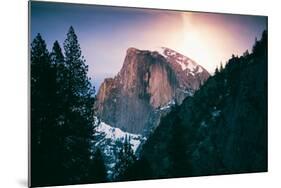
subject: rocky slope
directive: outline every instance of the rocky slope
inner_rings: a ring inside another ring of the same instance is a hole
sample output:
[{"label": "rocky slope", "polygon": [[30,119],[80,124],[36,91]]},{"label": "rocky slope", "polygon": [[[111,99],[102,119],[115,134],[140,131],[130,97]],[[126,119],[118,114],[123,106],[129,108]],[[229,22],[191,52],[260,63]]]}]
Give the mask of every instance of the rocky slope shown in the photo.
[{"label": "rocky slope", "polygon": [[205,80],[209,77],[209,73],[201,66],[196,63],[192,60],[168,48],[162,48],[157,51],[146,51],[133,48],[128,48],[126,56],[122,68],[115,78],[108,78],[104,80],[99,89],[97,96],[97,102],[96,104],[97,114],[101,120],[113,126],[132,133],[138,133],[142,134],[146,131],[148,131],[159,122],[161,115],[158,110],[174,102],[180,105],[184,98],[193,94]]}]

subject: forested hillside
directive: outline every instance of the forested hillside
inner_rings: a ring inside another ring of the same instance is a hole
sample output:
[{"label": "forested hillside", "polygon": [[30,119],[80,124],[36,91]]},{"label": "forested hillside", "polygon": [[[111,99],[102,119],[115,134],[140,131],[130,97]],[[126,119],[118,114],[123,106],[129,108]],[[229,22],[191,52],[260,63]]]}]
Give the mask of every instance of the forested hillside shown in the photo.
[{"label": "forested hillside", "polygon": [[168,115],[162,118],[159,126],[144,145],[143,148],[141,158],[127,170],[127,174],[122,180],[154,178],[162,178],[205,175],[238,173],[267,171],[267,31],[264,31],[261,40],[255,42],[251,54],[247,50],[242,56],[238,57],[233,55],[224,67],[217,68],[214,76],[210,77],[192,97],[187,97],[180,106],[175,106]]}]

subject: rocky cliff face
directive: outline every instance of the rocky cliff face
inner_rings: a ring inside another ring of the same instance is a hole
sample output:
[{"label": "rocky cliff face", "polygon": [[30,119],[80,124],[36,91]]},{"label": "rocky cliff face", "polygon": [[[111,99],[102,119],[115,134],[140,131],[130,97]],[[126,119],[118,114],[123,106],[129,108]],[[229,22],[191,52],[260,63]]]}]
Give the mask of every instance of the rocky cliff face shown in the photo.
[{"label": "rocky cliff face", "polygon": [[120,128],[125,131],[133,133],[142,133],[151,126],[151,119],[158,120],[162,114],[160,112],[155,118],[155,112],[173,101],[180,104],[186,96],[190,95],[209,77],[209,73],[202,67],[190,59],[168,48],[162,48],[158,51],[145,51],[132,48],[128,48],[126,56],[122,68],[115,78],[107,78],[101,85],[97,95],[97,102],[96,104],[97,114],[103,121],[112,126]]}]

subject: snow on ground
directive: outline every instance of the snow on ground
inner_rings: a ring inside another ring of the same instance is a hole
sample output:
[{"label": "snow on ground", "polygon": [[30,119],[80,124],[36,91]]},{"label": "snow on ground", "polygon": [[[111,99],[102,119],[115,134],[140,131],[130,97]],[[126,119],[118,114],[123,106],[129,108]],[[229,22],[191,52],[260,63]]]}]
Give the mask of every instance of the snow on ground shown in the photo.
[{"label": "snow on ground", "polygon": [[102,151],[105,162],[106,168],[107,168],[108,178],[111,179],[113,175],[118,153],[122,148],[126,137],[128,138],[131,145],[132,149],[135,153],[142,142],[146,141],[146,137],[143,136],[139,134],[134,134],[123,131],[121,129],[113,127],[103,122],[99,121],[97,117],[95,117],[95,122],[96,126],[94,136],[96,140],[95,140],[93,149],[99,148]]},{"label": "snow on ground", "polygon": [[165,110],[170,108],[175,105],[175,101],[173,100],[170,101],[165,105],[161,107],[160,106],[160,110]]},{"label": "snow on ground", "polygon": [[201,66],[198,66],[199,68],[197,72],[199,73],[203,72],[203,70]]},{"label": "snow on ground", "polygon": [[186,70],[189,66],[190,65],[185,62],[176,60],[178,61],[175,61],[181,66],[182,70]]},{"label": "snow on ground", "polygon": [[220,115],[221,111],[220,110],[216,110],[212,112],[212,116],[214,117],[218,117]]},{"label": "snow on ground", "polygon": [[207,126],[206,122],[204,121],[202,121],[200,125],[202,125],[200,126],[206,128]]},{"label": "snow on ground", "polygon": [[194,62],[191,60],[186,61],[188,62],[187,67],[189,70],[193,72],[196,68],[198,65]]},{"label": "snow on ground", "polygon": [[152,51],[156,51],[157,52],[164,57],[167,58],[168,56],[164,53],[165,49],[164,47],[157,47],[153,49],[150,50]]},{"label": "snow on ground", "polygon": [[213,117],[217,117],[220,116],[221,112],[221,110],[218,110],[216,106],[213,108],[213,111],[211,113]]},{"label": "snow on ground", "polygon": [[100,141],[101,142],[105,139],[109,139],[113,142],[119,141],[124,142],[126,137],[130,139],[130,143],[133,150],[135,152],[143,139],[142,135],[138,134],[134,134],[123,131],[121,129],[113,127],[103,122],[102,122],[95,128],[96,134],[102,134],[104,135],[103,140],[98,141],[96,144],[96,145],[100,145]]}]

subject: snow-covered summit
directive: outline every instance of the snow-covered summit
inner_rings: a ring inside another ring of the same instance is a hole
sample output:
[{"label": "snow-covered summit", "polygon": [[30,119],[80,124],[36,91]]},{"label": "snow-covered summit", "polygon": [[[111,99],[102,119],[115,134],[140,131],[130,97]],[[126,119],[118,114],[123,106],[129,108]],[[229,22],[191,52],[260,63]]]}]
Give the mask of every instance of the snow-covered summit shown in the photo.
[{"label": "snow-covered summit", "polygon": [[196,74],[201,73],[204,71],[206,71],[203,67],[198,64],[193,60],[187,57],[182,54],[175,51],[169,48],[164,47],[160,47],[155,49],[158,53],[164,57],[170,62],[178,64],[181,67],[182,71],[186,72],[187,75],[191,75],[193,76]]}]

